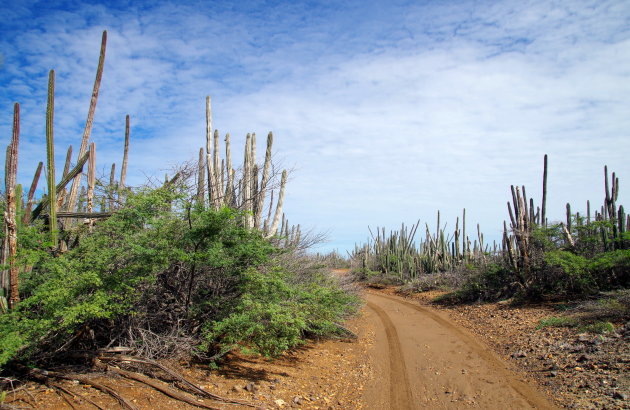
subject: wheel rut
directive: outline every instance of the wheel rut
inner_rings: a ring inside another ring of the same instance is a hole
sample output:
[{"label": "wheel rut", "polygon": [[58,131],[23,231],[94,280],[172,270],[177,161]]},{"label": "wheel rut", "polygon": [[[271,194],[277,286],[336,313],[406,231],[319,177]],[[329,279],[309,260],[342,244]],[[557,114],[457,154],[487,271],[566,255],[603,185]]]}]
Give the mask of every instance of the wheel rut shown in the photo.
[{"label": "wheel rut", "polygon": [[413,400],[405,362],[396,328],[386,312],[376,304],[367,301],[367,306],[376,313],[383,325],[386,333],[389,355],[390,368],[389,375],[389,401],[394,409],[413,409]]},{"label": "wheel rut", "polygon": [[555,409],[540,392],[530,386],[516,374],[509,370],[503,361],[469,333],[437,311],[394,296],[367,292],[367,319],[373,323],[375,330],[375,340],[370,356],[374,366],[374,382],[365,393],[366,401],[370,408],[397,409],[418,409],[433,408],[452,409],[476,407],[487,409]]}]

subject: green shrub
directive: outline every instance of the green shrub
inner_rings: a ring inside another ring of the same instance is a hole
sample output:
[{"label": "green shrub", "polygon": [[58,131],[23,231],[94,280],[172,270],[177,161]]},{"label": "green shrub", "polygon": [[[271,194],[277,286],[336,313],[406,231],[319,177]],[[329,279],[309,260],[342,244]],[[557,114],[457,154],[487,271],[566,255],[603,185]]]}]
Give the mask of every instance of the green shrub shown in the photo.
[{"label": "green shrub", "polygon": [[242,296],[238,304],[230,315],[222,320],[210,323],[206,327],[205,335],[207,349],[215,343],[214,350],[220,351],[233,346],[237,346],[246,351],[251,351],[268,356],[276,356],[286,350],[303,343],[305,336],[312,335],[324,336],[332,334],[339,330],[335,322],[351,313],[358,305],[358,298],[342,291],[332,282],[320,278],[306,284],[294,285],[289,283],[290,274],[277,268],[266,272],[250,269],[244,272],[244,279],[241,285]]},{"label": "green shrub", "polygon": [[590,272],[588,259],[582,256],[567,251],[559,250],[545,252],[544,261],[542,285],[545,292],[549,292],[558,295],[582,295],[592,293],[597,289],[596,282]]},{"label": "green shrub", "polygon": [[511,296],[514,292],[514,288],[516,279],[510,269],[498,264],[489,264],[491,265],[475,268],[466,274],[468,275],[458,290],[436,298],[435,302],[442,303],[462,303],[480,301],[492,301]]},{"label": "green shrub", "polygon": [[615,329],[614,325],[610,322],[606,321],[599,321],[586,325],[580,327],[580,331],[585,332],[600,334],[609,333],[614,333]]},{"label": "green shrub", "polygon": [[617,287],[630,287],[630,249],[610,251],[600,254],[593,258],[589,263],[589,268],[592,272],[601,290],[611,289]]},{"label": "green shrub", "polygon": [[[133,331],[151,330],[153,334],[179,337],[189,343],[191,352],[200,347],[219,348],[240,345],[272,356],[299,344],[307,336],[332,334],[336,329],[334,322],[342,319],[356,304],[356,298],[346,293],[333,281],[316,275],[306,279],[273,266],[273,257],[278,251],[257,231],[244,228],[240,223],[243,215],[227,207],[217,211],[192,208],[180,189],[169,187],[129,194],[126,205],[106,220],[99,222],[89,233],[86,226],[71,239],[78,243],[69,251],[60,255],[50,254],[46,236],[36,226],[20,232],[19,263],[28,267],[21,276],[21,302],[16,309],[0,316],[0,369],[12,360],[43,360],[49,358],[82,329],[90,328],[95,337],[75,340],[84,348],[98,348],[114,342],[131,346],[142,352],[142,338],[133,337]],[[164,346],[163,355],[169,355],[183,345]]]}]

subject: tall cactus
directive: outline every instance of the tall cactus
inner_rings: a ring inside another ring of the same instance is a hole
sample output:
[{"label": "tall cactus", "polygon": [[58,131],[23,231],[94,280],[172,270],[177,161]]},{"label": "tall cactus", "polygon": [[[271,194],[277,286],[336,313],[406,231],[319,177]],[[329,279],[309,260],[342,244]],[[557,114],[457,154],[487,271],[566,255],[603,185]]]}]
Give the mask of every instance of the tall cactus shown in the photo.
[{"label": "tall cactus", "polygon": [[46,135],[47,157],[47,175],[48,191],[49,213],[49,228],[51,237],[52,247],[56,248],[58,243],[57,220],[56,213],[57,209],[55,178],[54,147],[53,118],[54,120],[54,92],[55,74],[54,70],[50,70],[49,74],[48,95],[48,100],[46,114]]},{"label": "tall cactus", "polygon": [[33,203],[35,191],[36,191],[43,167],[43,162],[39,161],[35,174],[28,193],[27,202],[24,213],[23,220],[24,223],[28,223],[31,219],[31,211]]},{"label": "tall cactus", "polygon": [[112,163],[110,172],[109,185],[107,192],[109,197],[107,203],[108,201],[108,207],[110,211],[114,211],[115,197],[115,185],[116,187],[115,178],[116,164]]},{"label": "tall cactus", "polygon": [[263,208],[268,184],[269,180],[269,174],[271,166],[271,160],[273,140],[273,135],[270,131],[267,137],[266,149],[261,182],[258,188],[257,202],[256,204],[255,227],[260,229],[261,225],[262,217],[264,210]]},{"label": "tall cactus", "polygon": [[119,191],[122,192],[125,187],[127,171],[128,163],[128,158],[130,138],[130,116],[126,114],[125,123],[125,137],[123,157],[120,179],[119,184]]},{"label": "tall cactus", "polygon": [[[89,108],[78,156],[80,158],[88,151],[88,144],[91,133],[96,106],[98,98],[103,69],[106,50],[107,36],[107,31],[103,31],[98,65]],[[70,190],[69,199],[69,211],[74,211],[76,208],[76,203],[77,197],[81,183],[81,175],[77,175],[74,179]]]},{"label": "tall cactus", "polygon": [[276,210],[273,221],[269,230],[267,233],[267,237],[271,237],[275,235],[277,231],[281,216],[283,215],[282,211],[284,200],[286,183],[287,181],[287,172],[285,169],[282,173],[280,188],[278,199],[276,207]]},{"label": "tall cactus", "polygon": [[198,182],[197,191],[197,202],[202,208],[205,202],[205,162],[204,149],[200,148],[199,154],[198,167],[198,171],[197,184]]},{"label": "tall cactus", "polygon": [[[8,308],[15,308],[20,299],[18,282],[19,272],[15,259],[17,252],[17,215],[16,202],[22,198],[16,198],[16,184],[18,161],[18,152],[20,125],[20,117],[19,104],[15,103],[14,107],[13,130],[10,148],[9,162],[7,166],[7,174],[5,178],[6,188],[6,197],[7,207],[5,219],[7,237],[9,270],[9,291]],[[5,259],[4,263],[8,262]]]},{"label": "tall cactus", "polygon": [[214,191],[217,188],[213,186],[214,180],[214,176],[212,152],[212,122],[211,99],[209,95],[206,98],[206,161],[208,185],[208,190],[209,206],[216,208],[215,200],[216,194]]},{"label": "tall cactus", "polygon": [[88,185],[87,190],[87,212],[89,213],[93,212],[94,202],[95,175],[96,171],[96,150],[95,143],[91,142],[89,150],[88,169],[87,181]]}]

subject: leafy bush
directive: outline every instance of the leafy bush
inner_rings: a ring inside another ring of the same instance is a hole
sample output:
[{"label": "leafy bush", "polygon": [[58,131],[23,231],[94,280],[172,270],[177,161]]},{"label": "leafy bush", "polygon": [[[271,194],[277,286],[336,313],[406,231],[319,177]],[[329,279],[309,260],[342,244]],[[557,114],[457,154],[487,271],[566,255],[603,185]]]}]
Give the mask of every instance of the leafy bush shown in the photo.
[{"label": "leafy bush", "polygon": [[448,294],[439,297],[435,301],[439,303],[462,303],[473,302],[481,300],[497,300],[510,296],[514,293],[515,279],[511,271],[507,268],[498,264],[490,264],[490,265],[478,268],[473,267],[469,270],[469,274],[457,290]]},{"label": "leafy bush", "polygon": [[[275,355],[302,342],[303,338],[310,335],[327,335],[335,332],[334,322],[351,312],[357,300],[325,277],[297,280],[293,273],[274,266],[274,255],[279,252],[257,231],[243,228],[239,212],[226,208],[217,211],[195,208],[186,200],[184,190],[172,186],[130,194],[125,206],[90,230],[86,226],[72,239],[78,244],[69,251],[58,255],[48,252],[47,236],[35,227],[21,230],[19,262],[24,268],[21,277],[22,302],[13,311],[0,316],[0,368],[16,358],[37,362],[52,358],[56,352],[68,347],[95,348],[115,344],[131,346],[140,354],[159,356],[174,354],[174,350],[202,354],[201,347],[213,350],[239,345],[269,355]],[[148,349],[147,334],[155,338]],[[160,341],[167,339],[176,341],[167,345]]]},{"label": "leafy bush", "polygon": [[592,293],[596,288],[596,284],[589,270],[589,262],[587,258],[567,251],[559,250],[545,252],[543,270],[544,275],[541,280],[543,289],[548,292],[552,292],[558,295],[582,295]]},{"label": "leafy bush", "polygon": [[245,349],[269,356],[275,356],[290,348],[302,344],[306,335],[326,335],[334,333],[339,329],[335,322],[350,313],[357,304],[357,298],[344,293],[329,282],[317,281],[309,284],[291,285],[288,280],[289,273],[277,268],[265,273],[251,268],[244,273],[244,280],[241,285],[242,295],[238,304],[230,315],[223,320],[209,323],[204,336],[208,344],[213,343],[221,345],[216,350],[238,345]]}]

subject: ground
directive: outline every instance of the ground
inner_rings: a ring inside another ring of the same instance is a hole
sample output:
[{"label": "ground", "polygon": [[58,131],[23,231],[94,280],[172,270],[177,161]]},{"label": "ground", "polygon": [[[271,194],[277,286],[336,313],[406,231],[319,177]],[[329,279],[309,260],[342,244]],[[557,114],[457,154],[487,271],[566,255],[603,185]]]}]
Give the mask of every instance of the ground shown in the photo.
[{"label": "ground", "polygon": [[[362,409],[413,408],[553,408],[629,408],[630,342],[630,327],[619,326],[615,335],[603,336],[577,333],[575,329],[557,328],[536,329],[540,319],[553,315],[553,309],[548,306],[513,307],[507,304],[477,304],[447,307],[429,304],[433,294],[416,294],[403,299],[393,288],[366,291],[367,304],[358,316],[346,324],[359,337],[356,341],[339,340],[315,341],[276,360],[235,354],[227,357],[219,370],[213,370],[199,364],[164,362],[206,390],[221,396],[246,401],[254,408]],[[6,397],[6,405],[23,408],[96,408],[78,394],[104,408],[117,408],[117,402],[109,396],[81,383],[59,381],[70,395],[46,386],[30,384]],[[138,382],[110,375],[97,376],[95,380],[114,388],[138,408],[147,409],[194,408]],[[195,398],[201,404],[228,409],[248,407]]]}]

